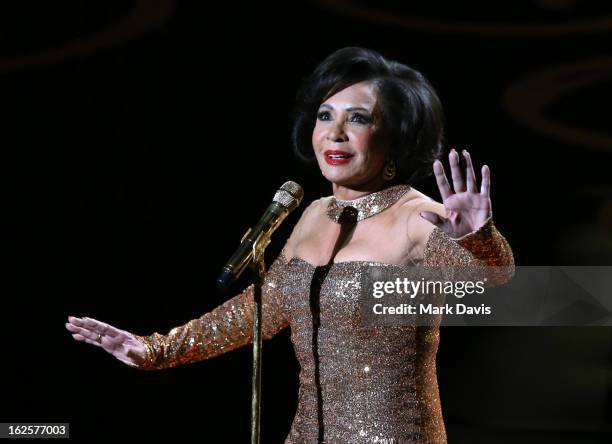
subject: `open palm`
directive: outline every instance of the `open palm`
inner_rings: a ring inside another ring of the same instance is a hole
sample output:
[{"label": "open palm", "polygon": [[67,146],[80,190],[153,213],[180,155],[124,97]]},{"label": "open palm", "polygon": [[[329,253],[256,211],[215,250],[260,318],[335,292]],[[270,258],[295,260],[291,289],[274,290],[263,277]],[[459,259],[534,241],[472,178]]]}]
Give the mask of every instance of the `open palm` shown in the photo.
[{"label": "open palm", "polygon": [[110,325],[92,318],[85,317],[81,318],[69,316],[66,325],[67,330],[71,332],[74,339],[83,342],[102,348],[119,360],[130,366],[138,366],[143,363],[146,355],[146,347],[138,341],[132,333],[118,329]]},{"label": "open palm", "polygon": [[436,180],[443,202],[447,217],[445,218],[435,213],[425,211],[421,213],[422,217],[434,224],[451,237],[457,239],[477,230],[484,225],[491,214],[490,185],[490,169],[485,165],[481,168],[482,178],[480,189],[478,188],[470,154],[466,150],[462,152],[466,166],[463,172],[458,154],[454,149],[448,154],[453,185],[452,189],[446,176],[442,162],[438,160],[434,162],[433,167]]}]

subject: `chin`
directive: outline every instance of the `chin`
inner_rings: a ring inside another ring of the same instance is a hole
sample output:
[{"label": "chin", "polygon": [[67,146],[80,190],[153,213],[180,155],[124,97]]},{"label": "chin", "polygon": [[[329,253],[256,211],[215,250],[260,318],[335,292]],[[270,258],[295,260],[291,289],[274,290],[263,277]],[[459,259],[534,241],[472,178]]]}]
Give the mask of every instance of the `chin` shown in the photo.
[{"label": "chin", "polygon": [[354,179],[353,175],[340,172],[336,171],[322,170],[322,175],[330,182],[338,185],[345,186],[352,182],[351,178]]},{"label": "chin", "polygon": [[336,167],[329,165],[323,161],[318,164],[324,178],[333,184],[349,188],[355,187],[367,180],[370,176],[365,175],[354,167],[347,168],[347,166],[341,167]]}]

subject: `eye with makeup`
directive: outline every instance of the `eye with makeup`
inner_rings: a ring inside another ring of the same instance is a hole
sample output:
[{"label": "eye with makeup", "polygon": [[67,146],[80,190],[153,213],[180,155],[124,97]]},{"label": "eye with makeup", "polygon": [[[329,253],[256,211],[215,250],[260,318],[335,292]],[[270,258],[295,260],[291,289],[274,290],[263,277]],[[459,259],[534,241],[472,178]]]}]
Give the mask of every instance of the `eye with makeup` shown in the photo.
[{"label": "eye with makeup", "polygon": [[364,124],[368,124],[372,123],[372,119],[371,116],[365,114],[359,113],[355,113],[351,115],[350,120],[352,122],[354,122]]},{"label": "eye with makeup", "polygon": [[[350,114],[348,118],[348,122],[363,124],[368,124],[372,123],[372,116],[362,113],[355,112]],[[331,114],[327,111],[322,111],[317,114],[317,119],[321,121],[327,121],[331,120]]]},{"label": "eye with makeup", "polygon": [[329,112],[327,111],[319,111],[317,115],[317,119],[321,121],[326,121],[331,119],[331,116]]}]

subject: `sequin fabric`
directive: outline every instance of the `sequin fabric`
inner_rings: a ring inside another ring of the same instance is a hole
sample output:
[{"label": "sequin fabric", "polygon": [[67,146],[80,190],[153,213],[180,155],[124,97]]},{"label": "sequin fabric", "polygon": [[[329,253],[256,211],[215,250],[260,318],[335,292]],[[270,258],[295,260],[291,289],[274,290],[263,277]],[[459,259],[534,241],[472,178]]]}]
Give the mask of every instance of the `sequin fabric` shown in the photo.
[{"label": "sequin fabric", "polygon": [[357,222],[379,213],[393,204],[410,189],[410,186],[403,184],[390,187],[374,193],[369,194],[359,198],[351,200],[341,200],[331,197],[327,208],[327,212],[328,217],[336,222],[340,222],[347,208],[350,207],[358,211],[355,216]]},{"label": "sequin fabric", "polygon": [[[243,346],[252,342],[254,287],[251,285],[240,294],[230,299],[210,312],[181,326],[174,328],[165,336],[157,333],[147,336],[137,336],[138,340],[147,347],[147,359],[139,368],[150,370],[167,368],[211,358]],[[284,273],[284,265],[279,257],[270,267],[262,285],[262,339],[269,339],[288,325],[278,284]]]},{"label": "sequin fabric", "polygon": [[416,337],[420,334],[415,327],[362,327],[358,302],[361,276],[365,268],[372,265],[394,267],[390,265],[364,262],[342,262],[323,267],[317,267],[299,258],[292,258],[286,265],[287,272],[283,287],[286,308],[291,326],[291,339],[301,368],[298,408],[286,444],[311,443],[396,443],[423,442],[427,439],[423,429],[423,408],[438,405],[423,396],[422,387],[431,390],[431,381],[420,381],[423,368],[436,363],[432,360],[422,360],[423,353],[435,355],[435,350],[425,350],[438,345],[426,338],[421,343]]},{"label": "sequin fabric", "polygon": [[[281,253],[271,267],[264,283],[263,300],[263,318],[264,338],[269,338],[286,326],[291,326],[291,339],[300,368],[298,406],[285,444],[318,443],[446,443],[446,437],[436,375],[436,357],[439,341],[439,327],[398,327],[362,326],[358,299],[362,273],[372,266],[397,267],[373,262],[341,262],[317,267],[298,257],[288,259]],[[250,287],[241,294],[200,318],[174,329],[166,337],[158,334],[139,338],[149,349],[149,358],[142,368],[148,369],[163,368],[210,358],[251,342],[253,291]],[[488,225],[457,242],[435,228],[425,246],[422,266],[469,266],[490,262],[501,265],[513,259],[508,245],[489,220]]]},{"label": "sequin fabric", "polygon": [[447,269],[444,278],[449,279],[479,280],[486,278],[487,286],[495,286],[507,282],[514,274],[514,259],[511,247],[503,235],[497,230],[491,216],[479,230],[457,239],[452,239],[438,228],[434,229],[429,238],[424,253],[423,265],[427,266]]}]

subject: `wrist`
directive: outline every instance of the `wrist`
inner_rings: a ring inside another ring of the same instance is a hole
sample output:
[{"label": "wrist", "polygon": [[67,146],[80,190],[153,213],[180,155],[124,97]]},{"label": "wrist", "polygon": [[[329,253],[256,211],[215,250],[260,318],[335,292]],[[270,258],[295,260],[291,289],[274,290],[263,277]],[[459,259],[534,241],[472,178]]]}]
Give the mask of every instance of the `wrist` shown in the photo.
[{"label": "wrist", "polygon": [[457,236],[449,236],[454,240],[459,242],[474,237],[481,238],[486,235],[487,230],[493,225],[492,213],[490,213],[488,217],[478,226],[473,228],[470,232]]}]

